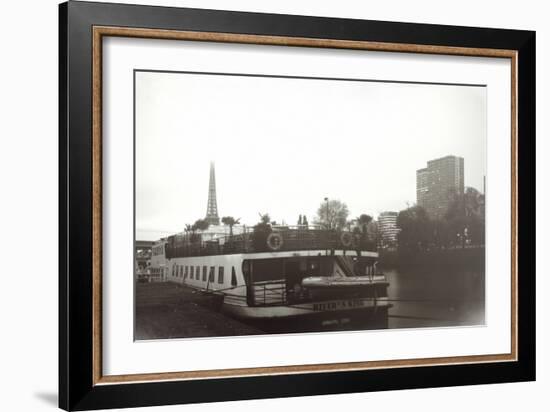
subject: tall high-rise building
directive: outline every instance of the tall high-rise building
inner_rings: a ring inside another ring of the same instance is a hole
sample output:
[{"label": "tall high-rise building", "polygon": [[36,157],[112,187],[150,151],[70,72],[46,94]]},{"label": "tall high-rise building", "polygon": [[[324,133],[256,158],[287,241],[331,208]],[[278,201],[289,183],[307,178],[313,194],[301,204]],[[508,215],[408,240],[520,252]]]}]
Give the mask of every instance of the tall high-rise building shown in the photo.
[{"label": "tall high-rise building", "polygon": [[215,169],[214,162],[210,162],[210,166],[209,187],[207,209],[205,221],[206,219],[210,225],[220,225],[220,220],[218,214],[216,192]]},{"label": "tall high-rise building", "polygon": [[398,212],[386,211],[379,214],[378,219],[378,230],[381,247],[395,247],[397,244],[397,236],[400,230],[397,226],[397,222]]},{"label": "tall high-rise building", "polygon": [[464,193],[464,158],[450,155],[441,158],[428,161],[426,168],[417,170],[416,188],[417,196],[417,204],[425,209],[430,218],[438,219],[444,216],[451,202],[456,195]]}]

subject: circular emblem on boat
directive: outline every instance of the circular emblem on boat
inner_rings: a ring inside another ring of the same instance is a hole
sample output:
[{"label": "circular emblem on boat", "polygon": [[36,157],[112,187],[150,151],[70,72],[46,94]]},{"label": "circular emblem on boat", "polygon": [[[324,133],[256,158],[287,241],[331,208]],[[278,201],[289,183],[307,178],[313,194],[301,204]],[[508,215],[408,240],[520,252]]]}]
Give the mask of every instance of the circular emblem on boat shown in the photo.
[{"label": "circular emblem on boat", "polygon": [[276,250],[282,249],[281,248],[283,244],[283,238],[281,234],[279,233],[270,233],[267,238],[266,242],[269,249],[273,251],[278,251]]},{"label": "circular emblem on boat", "polygon": [[353,236],[348,232],[343,232],[340,237],[341,244],[345,247],[349,247],[352,246],[353,238]]}]

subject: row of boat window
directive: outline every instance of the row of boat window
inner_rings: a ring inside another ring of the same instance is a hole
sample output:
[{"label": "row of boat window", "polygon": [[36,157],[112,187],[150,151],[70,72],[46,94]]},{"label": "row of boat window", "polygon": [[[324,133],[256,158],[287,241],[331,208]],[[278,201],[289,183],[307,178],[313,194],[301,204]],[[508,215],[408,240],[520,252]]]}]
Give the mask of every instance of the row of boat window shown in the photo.
[{"label": "row of boat window", "polygon": [[[201,280],[201,266],[192,266],[174,265],[172,268],[172,277],[176,277],[176,278]],[[207,267],[205,264],[202,268],[202,281],[211,283],[215,283],[216,271],[216,267],[214,266]],[[225,268],[222,266],[218,266],[217,275],[217,284],[224,284],[224,276]],[[235,267],[232,265],[231,272],[231,285],[236,287],[237,281]]]}]

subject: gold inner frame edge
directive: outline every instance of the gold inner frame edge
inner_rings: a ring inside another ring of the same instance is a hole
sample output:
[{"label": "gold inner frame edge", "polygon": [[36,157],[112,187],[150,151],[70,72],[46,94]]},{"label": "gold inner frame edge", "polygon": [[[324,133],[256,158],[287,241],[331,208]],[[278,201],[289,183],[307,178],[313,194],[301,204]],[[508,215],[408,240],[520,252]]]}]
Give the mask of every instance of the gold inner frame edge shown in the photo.
[{"label": "gold inner frame edge", "polygon": [[[518,190],[517,167],[517,51],[513,50],[377,42],[242,34],[134,28],[107,26],[93,26],[92,38],[92,188],[93,192],[92,209],[92,238],[93,330],[93,385],[157,381],[207,379],[268,375],[346,371],[391,368],[517,361],[518,340],[517,333],[517,196]],[[174,40],[201,41],[246,44],[325,48],[427,54],[506,58],[511,59],[511,178],[512,188],[511,205],[512,209],[511,218],[512,237],[511,244],[511,353],[482,355],[372,361],[320,364],[226,369],[117,375],[103,375],[102,369],[102,177],[102,41],[104,36]]]}]

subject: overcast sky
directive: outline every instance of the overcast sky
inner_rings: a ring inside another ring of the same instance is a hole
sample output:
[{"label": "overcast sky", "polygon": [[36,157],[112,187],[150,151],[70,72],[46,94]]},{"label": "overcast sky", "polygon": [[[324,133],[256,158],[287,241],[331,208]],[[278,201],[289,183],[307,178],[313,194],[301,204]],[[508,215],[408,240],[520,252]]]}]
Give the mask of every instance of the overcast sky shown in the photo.
[{"label": "overcast sky", "polygon": [[166,73],[136,72],[136,223],[137,239],[152,240],[171,233],[182,231],[185,225],[205,216],[208,196],[209,162],[215,161],[219,215],[240,218],[242,223],[253,224],[258,221],[258,213],[269,213],[273,220],[295,225],[299,214],[306,214],[311,223],[323,198],[338,199],[348,204],[351,218],[366,213],[375,216],[386,210],[398,211],[416,202],[416,170],[425,167],[428,160],[451,154],[464,157],[465,184],[481,191],[486,168],[486,91],[484,87],[389,83]]}]

